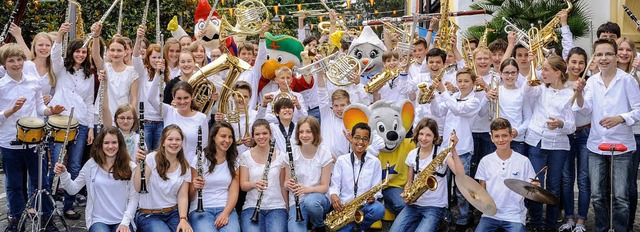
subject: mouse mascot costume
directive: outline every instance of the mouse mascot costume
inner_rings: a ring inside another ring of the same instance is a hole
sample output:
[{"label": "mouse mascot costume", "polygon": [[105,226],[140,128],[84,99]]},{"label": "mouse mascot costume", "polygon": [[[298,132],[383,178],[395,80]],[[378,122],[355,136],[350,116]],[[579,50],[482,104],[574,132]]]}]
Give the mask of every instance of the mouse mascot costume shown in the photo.
[{"label": "mouse mascot costume", "polygon": [[[399,196],[404,190],[404,186],[407,180],[408,166],[404,163],[409,152],[417,146],[409,138],[405,138],[406,134],[411,128],[415,113],[413,104],[407,100],[395,103],[393,102],[380,100],[367,107],[361,104],[353,104],[344,109],[343,120],[346,129],[350,131],[353,126],[360,122],[366,122],[372,129],[371,144],[368,151],[375,150],[379,150],[378,158],[383,166],[383,179],[385,178],[384,171],[387,161],[390,165],[389,176],[389,186],[382,191],[386,209],[397,215],[404,208],[405,204],[403,198]],[[376,141],[382,139],[382,144]]]},{"label": "mouse mascot costume", "polygon": [[387,51],[383,41],[378,37],[370,26],[363,27],[363,29],[359,37],[353,40],[348,50],[348,54],[360,60],[363,68],[365,68],[361,77],[361,84],[365,85],[374,75],[380,72],[383,68],[382,53]]}]

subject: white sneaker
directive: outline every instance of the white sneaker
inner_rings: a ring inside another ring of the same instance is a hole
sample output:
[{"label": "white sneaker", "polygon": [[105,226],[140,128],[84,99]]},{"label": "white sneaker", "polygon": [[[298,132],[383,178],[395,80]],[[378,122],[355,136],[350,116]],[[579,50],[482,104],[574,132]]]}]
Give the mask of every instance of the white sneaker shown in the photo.
[{"label": "white sneaker", "polygon": [[573,231],[575,224],[575,222],[566,222],[566,223],[561,225],[558,229],[558,231],[563,232],[561,231],[565,231],[569,232]]},{"label": "white sneaker", "polygon": [[584,225],[578,225],[580,226],[576,226],[573,230],[572,232],[586,232],[586,229]]}]

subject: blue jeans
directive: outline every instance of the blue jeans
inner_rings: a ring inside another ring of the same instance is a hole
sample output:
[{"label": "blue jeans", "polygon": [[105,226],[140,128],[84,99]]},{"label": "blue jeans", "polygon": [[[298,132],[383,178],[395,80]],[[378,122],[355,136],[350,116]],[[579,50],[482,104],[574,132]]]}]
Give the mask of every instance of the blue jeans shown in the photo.
[{"label": "blue jeans", "polygon": [[[562,169],[570,151],[562,150],[553,150],[541,149],[541,142],[539,142],[537,146],[529,146],[529,157],[535,172],[538,172],[545,166],[549,167],[545,175],[540,175],[539,178],[541,185],[551,192],[556,198],[560,196],[561,189]],[[534,201],[530,201],[529,206],[530,208],[531,224],[536,227],[544,225],[542,219],[542,204]],[[559,206],[547,205],[546,210],[546,225],[552,227],[557,223],[556,220],[559,213]],[[546,183],[545,181],[545,177],[546,176]]]},{"label": "blue jeans", "polygon": [[629,181],[629,204],[630,202],[629,210],[630,214],[629,215],[629,228],[633,228],[633,225],[635,221],[635,214],[637,207],[638,199],[637,180],[638,170],[638,166],[640,162],[640,153],[638,147],[640,147],[640,134],[635,134],[634,136],[636,141],[636,145],[637,149],[632,156],[632,166],[630,170]]},{"label": "blue jeans", "polygon": [[164,124],[163,122],[160,122],[156,123],[144,123],[145,142],[148,150],[155,150],[158,148],[162,131],[164,128]]},{"label": "blue jeans", "polygon": [[403,209],[406,205],[406,204],[403,199],[400,195],[405,191],[401,188],[397,187],[389,187],[387,188],[382,190],[383,198],[385,207],[390,210],[393,214],[398,215]]},{"label": "blue jeans", "polygon": [[220,232],[233,232],[240,231],[239,219],[237,213],[234,208],[230,213],[228,217],[228,224],[220,228],[215,227],[214,223],[224,210],[224,207],[218,207],[214,208],[205,208],[204,212],[200,213],[195,211],[189,212],[189,222],[194,232],[205,232],[209,231]]},{"label": "blue jeans", "polygon": [[241,228],[243,232],[258,232],[265,231],[282,232],[287,231],[287,218],[288,218],[286,209],[260,210],[258,218],[258,222],[251,221],[251,218],[255,209],[256,208],[251,207],[243,210],[241,214]]},{"label": "blue jeans", "polygon": [[[459,190],[458,188],[455,188],[455,193],[458,204],[458,208],[459,214],[455,221],[455,224],[460,225],[465,225],[468,223],[469,209],[469,203]],[[470,164],[472,157],[472,153],[464,153],[466,154],[458,155],[464,167],[465,173],[468,176],[470,172]],[[449,169],[447,172],[447,178],[453,180],[453,174]]]},{"label": "blue jeans", "polygon": [[[76,140],[68,143],[67,148],[67,154],[65,157],[66,168],[71,175],[71,180],[75,179],[78,175],[81,169],[82,165],[82,160],[84,153],[84,149],[87,142],[88,127],[83,125],[79,125],[77,129]],[[51,154],[51,159],[53,163],[57,162],[62,148],[63,143],[54,142],[50,148]],[[73,204],[75,201],[75,195],[68,195],[65,190],[63,205],[63,211],[74,210]],[[53,172],[53,167],[49,171],[49,183],[52,183],[55,175]],[[51,190],[54,192],[57,190]]]},{"label": "blue jeans", "polygon": [[524,156],[527,156],[527,144],[524,142],[512,141],[510,144],[511,149],[515,151]]},{"label": "blue jeans", "polygon": [[[25,168],[27,169],[29,190],[30,189],[34,191],[37,189],[38,177],[38,156],[35,148],[19,149],[10,149],[0,147],[0,153],[2,153],[2,159],[5,176],[5,188],[7,199],[7,204],[9,209],[8,216],[14,218],[19,219],[24,210],[27,201],[24,197],[25,193],[23,191],[24,188],[23,183]],[[43,215],[47,216],[51,215],[52,209],[52,205],[47,196],[43,195]],[[43,189],[48,189],[49,187],[48,182],[46,181],[46,173],[43,169],[41,177],[43,181]],[[46,166],[46,161],[44,159],[40,160],[44,170]]]},{"label": "blue jeans", "polygon": [[307,232],[307,222],[310,220],[314,228],[324,227],[324,217],[329,211],[331,206],[328,198],[324,194],[318,193],[311,193],[305,197],[305,198],[300,204],[301,209],[304,220],[300,222],[296,222],[296,210],[295,206],[291,206],[289,210],[288,221],[288,231],[292,232],[297,231],[303,232]]},{"label": "blue jeans", "polygon": [[[589,171],[591,186],[592,199],[595,216],[595,225],[596,231],[608,231],[610,222],[609,220],[610,198],[611,188],[613,188],[613,225],[616,232],[626,232],[629,218],[629,202],[628,198],[629,178],[628,176],[630,172],[632,157],[631,159],[632,151],[613,157],[613,174],[610,173],[611,163],[611,156],[597,154],[589,151]],[[611,186],[610,181],[611,176],[613,176],[613,187]]]},{"label": "blue jeans", "polygon": [[321,120],[321,115],[319,107],[314,107],[316,108],[308,109],[308,115],[311,116],[315,117],[318,121],[320,124]]},{"label": "blue jeans", "polygon": [[[358,231],[366,230],[371,227],[371,225],[377,221],[381,220],[384,216],[385,210],[383,204],[377,201],[373,201],[375,202],[371,204],[366,204],[360,209],[363,211],[364,217],[362,223],[358,225]],[[356,222],[352,222],[341,228],[336,231],[340,232],[350,232],[356,226]]]},{"label": "blue jeans", "polygon": [[175,232],[180,221],[178,209],[176,209],[170,212],[166,213],[145,214],[138,212],[136,213],[135,222],[139,231],[147,232],[145,231],[162,232]]},{"label": "blue jeans", "polygon": [[502,221],[491,218],[485,217],[481,217],[479,223],[476,227],[476,232],[484,232],[501,231],[498,229],[502,229],[507,232],[525,232],[525,226],[524,224],[505,221]]},{"label": "blue jeans", "polygon": [[[111,225],[99,222],[96,222],[92,224],[88,231],[91,232],[116,232],[120,224],[113,224]],[[134,231],[132,226],[130,224],[129,227],[130,231]]]},{"label": "blue jeans", "polygon": [[445,208],[436,207],[428,206],[421,206],[413,204],[405,207],[396,218],[391,227],[390,232],[418,231],[428,231],[426,232],[436,231],[440,221],[444,215]]},{"label": "blue jeans", "polygon": [[474,177],[477,170],[477,167],[481,159],[485,156],[495,151],[497,149],[491,140],[490,134],[487,131],[482,133],[472,133],[473,140],[474,146],[474,151],[471,160],[470,169],[470,173],[467,173],[468,176]]},{"label": "blue jeans", "polygon": [[[589,129],[585,129],[574,132],[576,133],[569,135],[569,139],[571,147],[569,155],[564,165],[562,173],[562,190],[561,199],[566,218],[571,219],[576,218],[586,220],[589,206],[591,193],[589,180],[588,151],[586,147],[587,140],[589,136]],[[574,188],[576,169],[576,157],[577,159],[577,178],[579,194],[578,195],[578,214],[574,215]]]}]

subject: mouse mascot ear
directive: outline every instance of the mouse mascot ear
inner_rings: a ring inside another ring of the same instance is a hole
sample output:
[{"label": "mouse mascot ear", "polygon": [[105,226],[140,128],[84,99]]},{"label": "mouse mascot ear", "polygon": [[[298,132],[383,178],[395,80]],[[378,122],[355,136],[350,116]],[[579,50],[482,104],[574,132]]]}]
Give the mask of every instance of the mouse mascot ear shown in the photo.
[{"label": "mouse mascot ear", "polygon": [[369,124],[369,119],[371,114],[371,110],[366,106],[362,104],[358,103],[353,103],[346,108],[343,113],[343,122],[346,130],[350,132],[351,130],[356,124],[361,122]]}]

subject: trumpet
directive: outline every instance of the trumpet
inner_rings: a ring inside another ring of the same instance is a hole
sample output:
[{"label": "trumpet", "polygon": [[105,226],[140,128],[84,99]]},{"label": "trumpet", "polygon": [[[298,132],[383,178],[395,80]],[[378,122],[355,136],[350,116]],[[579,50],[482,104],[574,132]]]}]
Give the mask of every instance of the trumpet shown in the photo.
[{"label": "trumpet", "polygon": [[[521,45],[527,49],[531,47],[529,43],[530,38],[528,32],[521,29],[511,22],[504,17],[502,17],[502,19],[507,25],[503,28],[506,33],[514,32],[516,35],[516,42]],[[543,47],[541,48],[545,54],[549,54],[552,52],[548,49]]]},{"label": "trumpet", "polygon": [[[115,8],[116,4],[122,0],[114,0],[114,2],[112,4],[105,13],[99,20],[98,23],[103,24],[106,19],[109,15],[111,11]],[[92,31],[91,33],[86,36],[88,37],[86,37],[82,47],[86,47],[91,39],[92,39],[94,32]]]},{"label": "trumpet", "polygon": [[[268,176],[272,158],[274,150],[275,145],[275,141],[271,141],[268,155],[267,159],[263,173],[262,180],[268,181]],[[253,222],[258,222],[259,220],[259,212],[261,207],[261,203],[264,193],[264,191],[260,191],[256,205],[255,209],[250,220]]]},{"label": "trumpet", "polygon": [[[528,82],[529,86],[539,86],[541,83],[540,79],[537,76],[536,71],[540,63],[544,61],[544,56],[541,49],[538,49],[541,47],[533,47],[530,49],[533,54],[534,52],[534,58],[531,62],[530,78]],[[539,29],[536,27],[532,27],[528,32],[530,44],[534,44],[541,45],[539,34]]]}]

